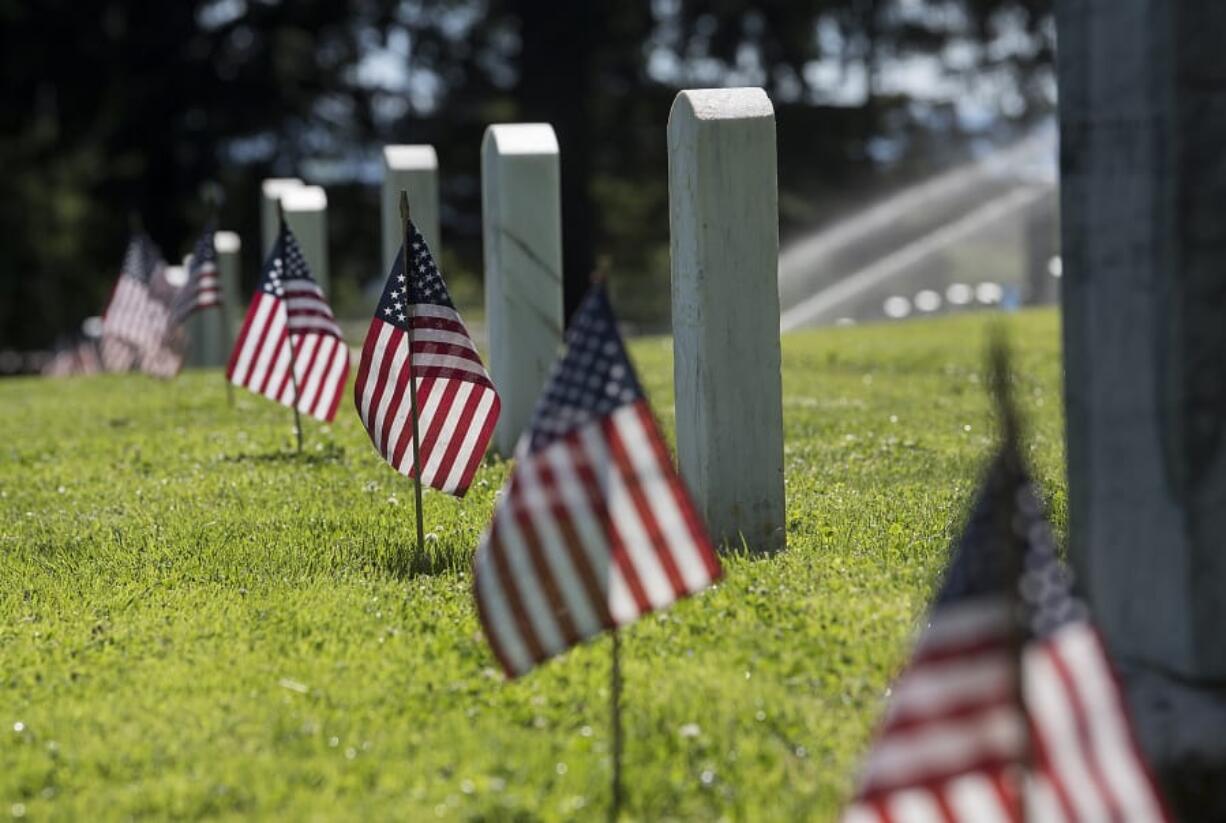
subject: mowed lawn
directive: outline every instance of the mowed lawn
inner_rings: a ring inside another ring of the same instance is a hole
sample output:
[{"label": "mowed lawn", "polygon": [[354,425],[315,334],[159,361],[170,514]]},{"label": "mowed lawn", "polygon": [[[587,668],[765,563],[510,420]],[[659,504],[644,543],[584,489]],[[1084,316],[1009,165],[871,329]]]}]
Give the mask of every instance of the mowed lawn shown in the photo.
[{"label": "mowed lawn", "polygon": [[[242,392],[231,410],[218,372],[191,372],[168,384],[137,376],[0,381],[0,817],[101,819],[236,816],[290,819],[600,819],[610,802],[609,639],[584,646],[513,683],[505,683],[479,629],[471,594],[470,561],[508,464],[491,458],[465,500],[426,493],[427,553],[414,554],[413,487],[376,456],[347,397],[333,426],[306,422],[306,455],[295,455],[289,410]],[[941,569],[994,436],[983,365],[988,316],[961,317],[896,325],[820,330],[783,341],[789,550],[771,558],[725,557],[726,580],[716,588],[624,632],[627,819],[831,820],[836,816]],[[1009,316],[1019,398],[1028,415],[1030,454],[1062,533],[1065,510],[1058,317],[1051,311]],[[636,340],[632,352],[666,431],[674,431],[670,340]]]}]

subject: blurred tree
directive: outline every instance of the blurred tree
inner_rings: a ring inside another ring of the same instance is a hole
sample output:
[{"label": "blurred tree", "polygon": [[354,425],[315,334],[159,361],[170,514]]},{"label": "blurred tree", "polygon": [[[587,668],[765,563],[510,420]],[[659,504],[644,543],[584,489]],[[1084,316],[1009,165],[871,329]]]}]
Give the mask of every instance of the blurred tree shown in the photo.
[{"label": "blurred tree", "polygon": [[1024,119],[1052,104],[1050,0],[655,0],[629,3],[498,0],[46,0],[0,2],[0,165],[0,345],[42,346],[102,306],[124,246],[126,213],[138,210],[172,259],[188,247],[204,216],[198,187],[216,178],[228,193],[223,222],[247,236],[245,272],[256,272],[257,183],[268,174],[300,174],[330,186],[333,274],[346,295],[377,272],[377,147],[384,142],[432,142],[440,150],[443,178],[445,260],[456,274],[480,268],[479,143],[488,122],[533,119],[553,122],[562,142],[566,303],[572,308],[598,259],[612,264],[615,295],[632,316],[659,323],[667,312],[667,191],[664,131],[671,99],[679,87],[746,83],[767,86],[778,109],[784,229],[816,223],[885,176],[906,176],[930,167],[959,143],[954,102],[923,99],[885,69],[920,55],[941,65],[938,81],[955,76],[999,104],[995,123]]}]

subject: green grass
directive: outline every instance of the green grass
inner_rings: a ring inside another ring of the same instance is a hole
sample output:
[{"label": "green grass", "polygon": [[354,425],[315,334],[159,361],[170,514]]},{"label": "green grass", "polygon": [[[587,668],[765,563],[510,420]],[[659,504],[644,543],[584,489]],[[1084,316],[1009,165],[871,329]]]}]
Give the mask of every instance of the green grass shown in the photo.
[{"label": "green grass", "polygon": [[[289,411],[243,392],[231,412],[217,373],[190,373],[169,384],[134,376],[0,382],[0,817],[24,812],[30,819],[180,817],[558,819],[603,817],[609,799],[608,640],[582,647],[512,684],[504,683],[478,629],[468,564],[508,466],[491,460],[464,501],[427,494],[428,554],[413,557],[412,488],[373,452],[348,401],[332,427],[307,423],[307,456],[294,456]],[[718,588],[634,625],[625,634],[628,819],[832,820],[849,791],[891,676],[901,664],[993,437],[983,371],[984,318],[968,316],[938,321],[821,331],[788,337],[783,343],[789,550],[771,559],[725,558],[727,578]],[[1057,315],[1047,312],[1011,316],[1019,396],[1029,416],[1032,458],[1062,529],[1064,510]],[[670,342],[637,340],[633,353],[666,430],[673,431]]]}]

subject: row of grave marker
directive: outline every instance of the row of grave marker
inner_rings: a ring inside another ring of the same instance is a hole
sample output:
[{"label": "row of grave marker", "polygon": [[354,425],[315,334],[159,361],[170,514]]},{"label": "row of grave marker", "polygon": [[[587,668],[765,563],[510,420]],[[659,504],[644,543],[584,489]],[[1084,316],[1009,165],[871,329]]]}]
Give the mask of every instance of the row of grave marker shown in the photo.
[{"label": "row of grave marker", "polygon": [[[783,433],[779,335],[777,178],[774,110],[761,88],[682,91],[676,98],[668,122],[672,297],[678,459],[681,471],[716,541],[764,552],[784,548]],[[490,373],[502,395],[502,413],[493,439],[496,451],[511,455],[561,346],[564,327],[559,144],[548,123],[489,125],[482,146],[484,280]],[[431,145],[385,146],[382,212],[384,270],[389,269],[400,241],[396,200],[401,189],[408,191],[414,220],[432,248],[439,249],[438,159]],[[329,291],[326,191],[293,178],[265,179],[261,190],[262,250],[266,254],[275,236],[278,200],[320,286]],[[195,316],[193,365],[221,365],[229,352],[215,312]],[[238,237],[231,232],[217,232],[218,263],[228,312],[239,307]]]}]

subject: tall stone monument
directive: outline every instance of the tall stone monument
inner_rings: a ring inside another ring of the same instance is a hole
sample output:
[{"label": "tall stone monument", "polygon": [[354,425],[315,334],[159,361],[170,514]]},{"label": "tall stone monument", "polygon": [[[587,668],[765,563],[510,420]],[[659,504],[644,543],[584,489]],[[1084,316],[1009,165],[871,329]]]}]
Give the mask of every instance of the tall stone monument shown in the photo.
[{"label": "tall stone monument", "polygon": [[262,181],[260,209],[261,224],[260,247],[260,260],[261,266],[275,242],[278,226],[277,203],[287,192],[305,185],[300,178],[267,178]]},{"label": "tall stone monument", "polygon": [[539,124],[495,124],[487,127],[482,146],[482,186],[486,316],[489,344],[490,373],[502,400],[501,412],[493,438],[494,446],[502,455],[511,455],[519,438],[528,425],[538,397],[561,345],[563,322],[561,213],[558,142],[551,125]]},{"label": "tall stone monument", "polygon": [[716,543],[765,552],[785,547],[785,523],[778,260],[778,209],[775,117],[771,102],[761,88],[686,90],[676,96],[669,118],[668,134],[673,334],[678,456],[681,473]]},{"label": "tall stone monument", "polygon": [[430,145],[388,145],[383,148],[384,177],[382,191],[382,235],[383,265],[380,280],[389,272],[402,242],[404,233],[399,214],[399,192],[404,189],[408,194],[412,219],[436,258],[441,252],[440,239],[438,160],[434,147]]},{"label": "tall stone monument", "polygon": [[327,196],[323,187],[303,185],[289,189],[281,195],[281,202],[284,209],[286,222],[293,233],[315,280],[326,296],[331,297],[327,223]]},{"label": "tall stone monument", "polygon": [[1184,820],[1226,820],[1226,47],[1226,3],[1191,0],[1062,0],[1058,5],[1064,327],[1069,474],[1070,552],[1112,651],[1123,668],[1143,744]]}]

